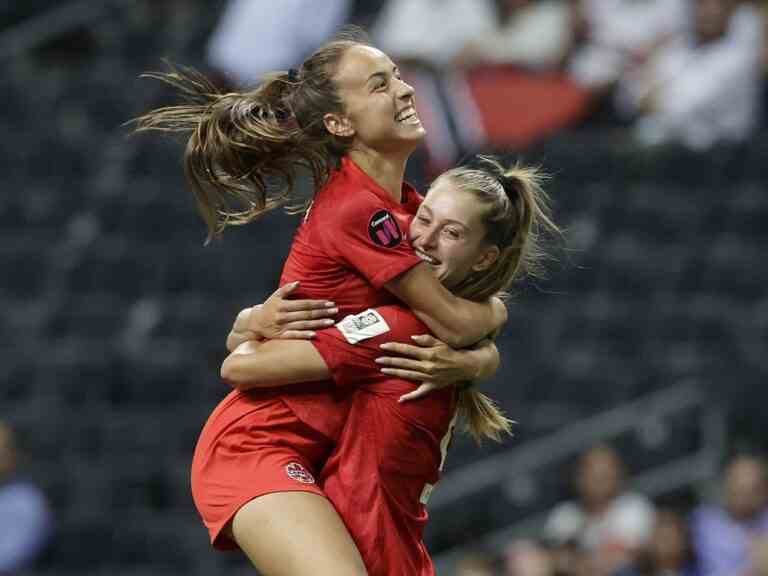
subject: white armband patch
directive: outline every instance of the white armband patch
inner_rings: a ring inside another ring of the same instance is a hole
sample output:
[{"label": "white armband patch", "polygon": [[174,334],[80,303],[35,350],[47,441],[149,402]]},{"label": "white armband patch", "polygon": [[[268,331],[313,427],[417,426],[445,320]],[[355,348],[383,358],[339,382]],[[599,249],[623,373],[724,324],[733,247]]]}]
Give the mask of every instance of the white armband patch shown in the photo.
[{"label": "white armband patch", "polygon": [[352,344],[356,344],[361,341],[367,339],[383,334],[389,331],[390,329],[383,317],[373,309],[369,309],[354,315],[349,315],[336,324],[337,329],[342,333],[347,341]]}]

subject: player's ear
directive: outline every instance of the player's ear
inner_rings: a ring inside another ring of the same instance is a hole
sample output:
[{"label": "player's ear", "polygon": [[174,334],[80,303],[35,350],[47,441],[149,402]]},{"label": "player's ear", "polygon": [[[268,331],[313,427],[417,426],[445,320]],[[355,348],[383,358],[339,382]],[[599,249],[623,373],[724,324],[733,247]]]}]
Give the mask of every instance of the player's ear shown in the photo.
[{"label": "player's ear", "polygon": [[355,131],[349,119],[345,116],[332,113],[326,113],[323,118],[324,124],[328,132],[336,136],[343,137],[350,137],[354,135]]},{"label": "player's ear", "polygon": [[484,271],[491,267],[497,260],[500,254],[499,248],[495,245],[491,245],[486,248],[472,267],[473,272]]}]

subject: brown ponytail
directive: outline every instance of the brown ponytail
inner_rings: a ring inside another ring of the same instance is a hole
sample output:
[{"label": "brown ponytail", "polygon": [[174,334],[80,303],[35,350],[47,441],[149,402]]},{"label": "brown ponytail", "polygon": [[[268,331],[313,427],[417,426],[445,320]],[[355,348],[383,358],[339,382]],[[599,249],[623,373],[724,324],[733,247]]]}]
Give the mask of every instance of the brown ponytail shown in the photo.
[{"label": "brown ponytail", "polygon": [[346,51],[355,45],[368,44],[367,37],[359,29],[347,29],[319,49],[303,63],[297,71],[269,73],[259,86],[248,92],[221,93],[202,75],[191,69],[171,67],[168,72],[145,74],[176,88],[184,103],[154,110],[136,119],[136,132],[150,131],[189,134],[184,157],[185,174],[190,185],[199,211],[208,228],[208,240],[220,235],[227,226],[247,224],[273,208],[284,206],[291,212],[301,211],[307,205],[295,193],[295,179],[302,172],[310,173],[316,189],[323,185],[351,143],[326,131],[323,119],[326,113],[343,113],[343,105],[333,79],[339,62]]},{"label": "brown ponytail", "polygon": [[[499,247],[499,256],[490,268],[471,274],[454,289],[455,294],[471,300],[482,301],[494,295],[508,297],[506,291],[513,282],[527,276],[542,277],[544,272],[543,262],[548,258],[543,239],[549,235],[559,236],[562,232],[552,220],[549,199],[542,186],[545,177],[539,169],[518,164],[506,169],[495,158],[479,155],[477,167],[459,167],[442,174],[438,179],[448,178],[458,188],[473,195],[479,204],[483,206],[482,220],[486,230],[485,243]],[[498,441],[506,434],[510,434],[512,423],[489,397],[470,387],[459,390],[458,397],[459,412],[467,430],[475,439],[489,438]]]}]

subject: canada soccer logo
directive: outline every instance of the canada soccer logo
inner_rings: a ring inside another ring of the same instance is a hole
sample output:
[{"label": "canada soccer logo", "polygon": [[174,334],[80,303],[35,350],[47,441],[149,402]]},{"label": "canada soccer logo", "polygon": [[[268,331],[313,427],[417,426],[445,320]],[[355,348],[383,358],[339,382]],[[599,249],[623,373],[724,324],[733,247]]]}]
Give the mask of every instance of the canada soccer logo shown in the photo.
[{"label": "canada soccer logo", "polygon": [[380,246],[391,248],[399,245],[403,236],[397,223],[393,215],[388,210],[379,210],[371,217],[368,227],[369,236],[374,243]]},{"label": "canada soccer logo", "polygon": [[302,483],[309,484],[315,483],[315,480],[312,474],[301,464],[297,462],[290,462],[285,468],[286,473],[290,478]]}]

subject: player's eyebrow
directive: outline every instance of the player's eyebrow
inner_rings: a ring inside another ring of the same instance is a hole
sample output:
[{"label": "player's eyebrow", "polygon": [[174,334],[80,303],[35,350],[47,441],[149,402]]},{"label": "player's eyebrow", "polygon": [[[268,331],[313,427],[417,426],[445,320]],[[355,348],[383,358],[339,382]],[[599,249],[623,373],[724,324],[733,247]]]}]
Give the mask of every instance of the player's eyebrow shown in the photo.
[{"label": "player's eyebrow", "polygon": [[[367,83],[374,79],[379,78],[386,80],[389,75],[386,71],[377,71],[370,75],[366,82]],[[392,71],[392,75],[396,74],[400,71],[397,66],[393,66]]]},{"label": "player's eyebrow", "polygon": [[[462,228],[467,231],[470,229],[468,225],[460,221],[453,219],[444,219],[444,222],[458,225]],[[433,211],[429,207],[424,204],[420,205],[420,210],[427,212],[427,216],[433,217],[434,215]]]}]

